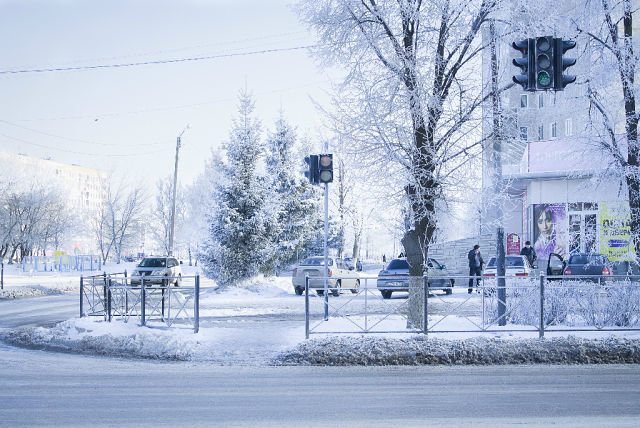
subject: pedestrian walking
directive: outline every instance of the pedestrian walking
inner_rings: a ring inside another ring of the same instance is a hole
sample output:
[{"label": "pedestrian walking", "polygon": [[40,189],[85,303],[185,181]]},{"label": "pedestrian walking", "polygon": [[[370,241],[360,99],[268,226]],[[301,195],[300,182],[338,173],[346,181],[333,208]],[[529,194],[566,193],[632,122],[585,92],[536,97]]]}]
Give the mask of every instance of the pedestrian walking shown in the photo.
[{"label": "pedestrian walking", "polygon": [[382,261],[383,259],[383,263],[386,263],[386,254],[383,254]]},{"label": "pedestrian walking", "polygon": [[529,263],[532,268],[534,267],[534,263],[537,259],[537,255],[535,249],[531,246],[531,242],[526,240],[525,244],[525,248],[524,246],[519,254],[524,256],[528,259]]},{"label": "pedestrian walking", "polygon": [[476,286],[479,286],[482,273],[482,270],[484,266],[484,261],[481,255],[480,251],[480,247],[477,243],[473,248],[468,254],[469,270],[469,277],[468,294],[472,293],[473,287],[474,276],[477,277],[476,282]]}]

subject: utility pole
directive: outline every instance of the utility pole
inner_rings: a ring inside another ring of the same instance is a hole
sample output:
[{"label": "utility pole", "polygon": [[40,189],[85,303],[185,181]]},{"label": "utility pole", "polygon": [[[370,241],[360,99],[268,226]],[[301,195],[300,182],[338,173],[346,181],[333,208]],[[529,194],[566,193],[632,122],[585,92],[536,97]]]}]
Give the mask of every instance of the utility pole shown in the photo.
[{"label": "utility pole", "polygon": [[496,235],[496,252],[498,311],[498,324],[502,326],[506,325],[505,251],[504,242],[504,218],[502,196],[503,191],[502,162],[502,143],[504,138],[502,116],[502,110],[498,85],[498,66],[496,48],[496,37],[495,20],[490,20],[490,32],[491,44],[490,48],[491,56],[491,78],[493,129],[494,138],[493,143],[494,178],[494,194],[498,199],[496,205],[496,218],[497,222]]},{"label": "utility pole", "polygon": [[175,218],[176,202],[177,182],[178,168],[179,154],[179,150],[181,146],[181,138],[182,136],[190,126],[188,123],[186,126],[178,136],[177,138],[175,158],[174,174],[173,185],[172,203],[171,218],[169,240],[169,255],[173,255],[174,245],[174,236]]}]

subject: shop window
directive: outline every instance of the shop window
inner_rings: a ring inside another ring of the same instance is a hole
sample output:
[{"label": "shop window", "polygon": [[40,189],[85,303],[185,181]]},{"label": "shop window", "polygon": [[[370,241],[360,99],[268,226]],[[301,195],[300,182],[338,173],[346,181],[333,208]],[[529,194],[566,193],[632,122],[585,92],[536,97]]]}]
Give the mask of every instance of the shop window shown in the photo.
[{"label": "shop window", "polygon": [[521,108],[526,108],[528,105],[528,95],[526,94],[522,94],[520,100]]},{"label": "shop window", "polygon": [[526,141],[528,141],[528,128],[526,127],[520,127],[520,136],[521,140]]},{"label": "shop window", "polygon": [[538,97],[538,106],[539,108],[543,108],[544,106],[544,94],[540,93]]},{"label": "shop window", "polygon": [[555,122],[554,121],[551,125],[551,136],[552,138],[556,138],[557,136],[557,123]]},{"label": "shop window", "polygon": [[572,136],[572,120],[573,119],[569,118],[565,120],[565,136]]},{"label": "shop window", "polygon": [[544,139],[544,127],[545,126],[541,125],[538,128],[538,139],[539,141]]}]

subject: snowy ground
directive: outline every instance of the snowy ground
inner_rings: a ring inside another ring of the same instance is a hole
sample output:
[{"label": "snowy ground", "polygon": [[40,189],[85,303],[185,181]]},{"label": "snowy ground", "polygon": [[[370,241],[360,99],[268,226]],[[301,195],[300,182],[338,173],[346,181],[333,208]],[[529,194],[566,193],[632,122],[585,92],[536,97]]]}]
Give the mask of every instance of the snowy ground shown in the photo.
[{"label": "snowy ground", "polygon": [[[0,330],[0,338],[11,344],[31,348],[119,357],[203,361],[219,365],[414,365],[414,364],[640,363],[640,332],[615,332],[546,333],[546,339],[537,339],[537,332],[521,333],[450,333],[429,335],[428,339],[420,333],[344,334],[323,333],[323,331],[354,331],[354,325],[366,322],[359,316],[333,318],[327,324],[322,321],[322,299],[312,298],[312,314],[315,315],[312,333],[317,335],[305,341],[304,296],[295,296],[288,277],[258,278],[235,289],[221,290],[203,277],[201,302],[201,323],[198,335],[185,325],[175,328],[138,326],[134,320],[127,323],[116,320],[108,324],[100,318],[74,318],[71,313],[67,320],[48,327],[5,328]],[[15,292],[0,302],[5,314],[29,313],[31,307],[43,299],[5,299],[12,296],[70,293],[59,298],[70,301],[77,298],[79,279],[75,274],[24,274],[5,270],[5,285]],[[368,309],[384,309],[405,301],[402,297],[385,301],[379,298],[367,301]],[[404,319],[385,319],[385,328],[394,331],[406,327]],[[442,297],[458,303],[468,298],[464,289],[456,289],[453,295]],[[125,268],[130,272],[134,265],[107,265],[107,272],[121,272]],[[465,317],[451,318],[453,329],[465,326]],[[332,301],[337,304],[346,304],[350,296],[348,293]],[[186,276],[197,271],[193,268],[183,267]]]}]

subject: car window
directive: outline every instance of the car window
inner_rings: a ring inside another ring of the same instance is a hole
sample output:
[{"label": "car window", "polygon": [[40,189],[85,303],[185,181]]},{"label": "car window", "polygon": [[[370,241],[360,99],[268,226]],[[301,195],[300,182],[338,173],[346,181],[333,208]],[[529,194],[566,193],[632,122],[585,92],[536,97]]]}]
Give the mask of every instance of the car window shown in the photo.
[{"label": "car window", "polygon": [[174,267],[179,265],[179,262],[175,259],[169,259],[170,262],[169,267]]},{"label": "car window", "polygon": [[441,269],[441,265],[434,259],[428,259],[428,267],[436,269]]},{"label": "car window", "polygon": [[[324,264],[324,258],[322,257],[312,257],[305,259],[301,264],[301,265],[308,266],[323,266]],[[329,266],[333,266],[333,260],[332,258],[328,258],[328,264]]]},{"label": "car window", "polygon": [[166,260],[162,258],[144,258],[139,265],[141,267],[165,267],[166,265]]},{"label": "car window", "polygon": [[569,264],[601,264],[605,263],[604,257],[600,255],[572,255],[569,260]]},{"label": "car window", "polygon": [[[523,267],[525,266],[524,261],[522,257],[505,257],[505,268],[508,267]],[[487,266],[488,267],[496,267],[496,257],[492,257],[489,262]]]},{"label": "car window", "polygon": [[408,263],[406,260],[402,259],[395,259],[391,261],[387,267],[387,270],[409,269]]}]

